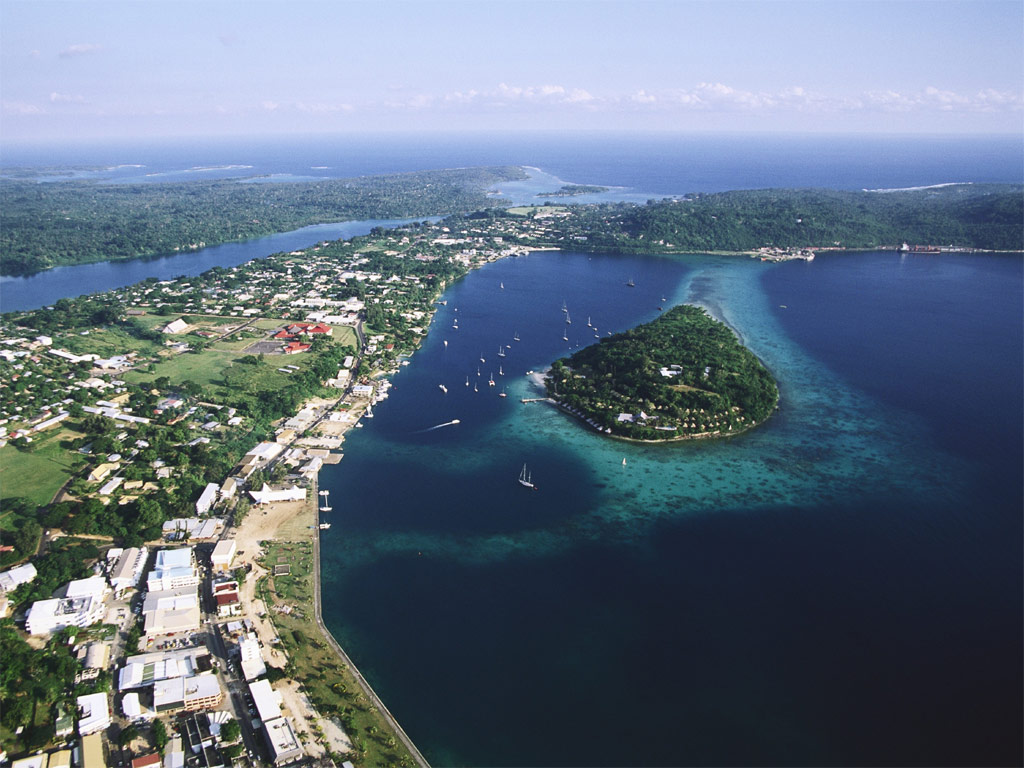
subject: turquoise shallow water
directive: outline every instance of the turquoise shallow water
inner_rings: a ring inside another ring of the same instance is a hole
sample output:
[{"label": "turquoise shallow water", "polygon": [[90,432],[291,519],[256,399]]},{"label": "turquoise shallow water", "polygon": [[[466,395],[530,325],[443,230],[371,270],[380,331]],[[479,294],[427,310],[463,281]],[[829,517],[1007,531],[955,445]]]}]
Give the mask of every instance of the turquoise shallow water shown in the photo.
[{"label": "turquoise shallow water", "polygon": [[[324,543],[325,617],[426,755],[436,764],[755,764],[952,763],[986,753],[1012,757],[1019,686],[1019,579],[1019,425],[986,437],[1001,467],[979,450],[951,450],[939,437],[948,402],[918,409],[863,383],[904,377],[923,366],[947,371],[949,362],[869,344],[851,326],[836,334],[839,347],[811,343],[830,334],[830,306],[809,309],[817,292],[846,284],[865,264],[882,271],[893,254],[869,254],[821,264],[768,265],[744,259],[698,256],[673,259],[547,253],[491,264],[450,289],[423,348],[396,377],[393,393],[367,427],[349,434],[344,462],[320,476],[338,502]],[[700,303],[729,324],[778,377],[782,396],[777,416],[750,433],[724,441],[650,446],[610,441],[545,405],[518,402],[537,393],[523,373],[544,367],[575,344],[594,341],[587,317],[606,334],[654,318],[661,304]],[[893,281],[847,298],[846,326],[887,292],[896,304],[924,289],[933,308],[914,320],[939,334],[958,293],[956,263],[926,283]],[[1009,285],[974,324],[960,324],[954,347],[975,348],[994,327],[1018,336],[1019,260],[1007,260],[988,277]],[[950,385],[992,407],[1015,408],[1010,389],[977,379],[965,366]],[[514,483],[525,461],[541,490],[533,494]],[[999,353],[993,366],[1019,381],[1019,365]],[[561,339],[563,300],[574,318],[568,344]],[[984,714],[970,708],[963,696],[985,695]],[[980,660],[973,649],[982,641],[990,652]],[[456,417],[460,425],[424,432]]]}]

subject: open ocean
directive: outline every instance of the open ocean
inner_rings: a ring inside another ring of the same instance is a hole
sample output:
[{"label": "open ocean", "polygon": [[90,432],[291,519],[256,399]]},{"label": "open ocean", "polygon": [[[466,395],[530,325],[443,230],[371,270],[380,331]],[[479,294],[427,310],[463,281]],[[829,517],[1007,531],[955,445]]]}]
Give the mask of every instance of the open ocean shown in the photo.
[{"label": "open ocean", "polygon": [[[322,534],[325,621],[433,765],[1019,765],[1022,761],[1022,625],[1024,286],[1021,255],[917,255],[869,252],[822,254],[812,263],[767,264],[744,258],[700,256],[660,257],[541,253],[491,264],[448,289],[425,342],[365,427],[348,433],[344,461],[321,472],[320,486],[331,490],[331,529]],[[773,186],[892,188],[955,182],[1022,182],[1020,137],[755,138],[585,136],[577,140],[525,135],[452,140],[438,137],[199,145],[4,151],[3,164],[144,165],[113,174],[156,180],[244,170],[196,171],[191,168],[237,165],[287,178],[502,163],[536,166],[546,175],[506,193],[526,197],[556,180],[620,187],[608,199]],[[779,379],[781,410],[759,429],[727,441],[637,446],[607,439],[543,404],[520,403],[537,392],[525,377],[594,336],[627,329],[682,301],[701,304],[730,325]],[[540,489],[533,493],[515,483],[524,462]],[[573,314],[569,343],[562,341],[562,301]]]}]

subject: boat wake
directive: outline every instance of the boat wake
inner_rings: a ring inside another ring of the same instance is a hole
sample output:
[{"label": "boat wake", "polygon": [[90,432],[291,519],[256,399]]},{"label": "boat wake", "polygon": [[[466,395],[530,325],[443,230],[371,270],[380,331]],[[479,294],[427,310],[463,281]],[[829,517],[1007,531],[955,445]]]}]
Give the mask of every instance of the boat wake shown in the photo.
[{"label": "boat wake", "polygon": [[460,424],[460,419],[454,419],[454,420],[430,427],[413,433],[414,434],[421,434],[434,431],[442,428]]}]

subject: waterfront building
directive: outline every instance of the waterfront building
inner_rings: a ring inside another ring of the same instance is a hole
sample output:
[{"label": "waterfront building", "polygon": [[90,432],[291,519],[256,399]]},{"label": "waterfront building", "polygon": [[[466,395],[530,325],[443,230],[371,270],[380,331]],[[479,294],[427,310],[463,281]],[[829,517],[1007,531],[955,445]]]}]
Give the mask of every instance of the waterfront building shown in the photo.
[{"label": "waterfront building", "polygon": [[266,667],[257,635],[250,631],[239,639],[238,645],[242,675],[246,681],[252,681],[266,674]]},{"label": "waterfront building", "polygon": [[301,758],[303,754],[302,746],[289,719],[282,717],[270,722],[265,722],[263,730],[266,742],[271,753],[272,759],[275,765],[281,765]]}]

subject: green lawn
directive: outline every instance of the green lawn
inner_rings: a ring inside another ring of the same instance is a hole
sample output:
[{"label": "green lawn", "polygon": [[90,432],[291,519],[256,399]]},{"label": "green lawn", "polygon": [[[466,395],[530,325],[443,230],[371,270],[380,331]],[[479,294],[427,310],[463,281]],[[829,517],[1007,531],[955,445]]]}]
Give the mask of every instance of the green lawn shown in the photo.
[{"label": "green lawn", "polygon": [[78,433],[63,429],[35,438],[32,452],[26,452],[9,445],[0,448],[0,499],[22,497],[38,505],[48,504],[59,489],[69,479],[85,464],[86,458],[61,446],[61,442],[79,437]]}]

